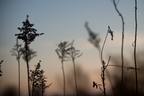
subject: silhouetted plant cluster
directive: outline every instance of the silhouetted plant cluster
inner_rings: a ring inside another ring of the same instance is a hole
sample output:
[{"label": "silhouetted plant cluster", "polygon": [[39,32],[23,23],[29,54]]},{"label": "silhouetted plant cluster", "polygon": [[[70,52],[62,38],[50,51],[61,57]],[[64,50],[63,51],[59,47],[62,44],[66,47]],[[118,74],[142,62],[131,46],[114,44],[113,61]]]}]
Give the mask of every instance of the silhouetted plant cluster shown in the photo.
[{"label": "silhouetted plant cluster", "polygon": [[[26,60],[26,51],[24,46],[23,48],[21,43],[20,45],[19,42],[18,38],[16,38],[16,43],[10,52],[11,52],[11,55],[16,57],[16,58],[18,65],[18,81],[19,89],[18,87],[19,91],[19,96],[20,96],[20,67],[21,61],[20,63],[21,57],[22,57],[25,62]],[[27,52],[28,57],[28,61],[29,61],[35,57],[36,55],[36,51],[31,50],[33,49],[28,48],[29,50]],[[29,46],[28,45],[28,47],[29,47]]]},{"label": "silhouetted plant cluster", "polygon": [[[121,66],[113,65],[116,67],[121,67],[121,81],[120,85],[121,95],[125,95],[123,94],[124,92],[125,94],[123,86],[124,87],[125,87],[124,84],[124,70],[125,66],[128,70],[131,69],[135,69],[135,94],[136,96],[139,95],[138,90],[138,72],[137,72],[139,68],[137,66],[136,50],[137,46],[137,0],[133,0],[135,1],[135,11],[134,9],[135,15],[135,28],[134,49],[134,61],[135,67],[131,67],[131,66],[126,67],[124,63],[124,39],[125,27],[125,23],[124,18],[122,14],[119,10],[118,8],[119,0],[112,0],[114,7],[114,8],[116,11],[121,20],[122,24],[122,37],[121,41],[122,39],[121,46]],[[103,51],[106,41],[108,34],[108,32],[111,36],[111,40],[113,40],[113,32],[110,27],[111,26],[108,26],[108,30],[103,43],[102,47],[101,49],[99,42],[100,44],[100,39],[98,33],[95,33],[89,28],[88,23],[88,22],[85,23],[85,27],[88,32],[89,36],[89,40],[98,50],[99,51],[102,65],[101,71],[102,69],[101,76],[103,88],[103,92],[104,96],[106,96],[105,81],[105,71],[108,66],[109,66],[109,62],[111,58],[111,56],[109,56],[109,58],[107,62],[107,65],[104,59],[103,58]],[[100,84],[97,84],[94,80],[93,83],[93,87],[99,88],[100,90]]]},{"label": "silhouetted plant cluster", "polygon": [[75,87],[76,91],[76,96],[77,94],[78,88],[77,84],[77,80],[76,69],[76,65],[74,64],[76,64],[75,60],[81,56],[82,54],[79,49],[78,51],[74,46],[74,40],[71,44],[71,45],[69,49],[69,53],[68,53],[71,59],[73,64],[74,74]]},{"label": "silhouetted plant cluster", "polygon": [[16,39],[16,43],[12,49],[11,51],[10,51],[12,56],[16,56],[16,60],[20,60],[21,54],[22,56],[21,48],[22,50],[22,44],[19,44],[18,39]]},{"label": "silhouetted plant cluster", "polygon": [[65,96],[66,92],[65,94],[65,88],[66,90],[65,85],[66,87],[65,82],[66,82],[65,79],[64,62],[64,61],[68,61],[71,60],[73,64],[74,72],[74,78],[75,84],[76,94],[77,96],[77,89],[78,91],[77,86],[77,81],[76,76],[77,78],[76,74],[75,63],[76,65],[75,60],[75,59],[80,57],[82,54],[79,49],[78,51],[74,46],[74,41],[70,42],[70,43],[67,41],[62,41],[64,42],[60,42],[58,45],[58,49],[57,47],[56,52],[58,56],[61,61],[62,66],[63,80],[63,85],[64,83],[63,87],[64,85],[63,90],[64,96]]},{"label": "silhouetted plant cluster", "polygon": [[[28,58],[28,61],[32,60],[36,55],[36,51],[35,51],[32,49],[30,49],[29,46],[27,52],[26,50],[25,48],[21,48],[20,52],[21,50],[23,60],[26,61],[27,59]],[[26,52],[28,56],[27,58],[26,54]]]},{"label": "silhouetted plant cluster", "polygon": [[31,24],[28,19],[29,16],[27,15],[26,21],[22,22],[23,24],[23,26],[22,27],[18,27],[18,30],[23,33],[15,34],[16,37],[17,35],[17,38],[23,40],[25,44],[26,43],[29,44],[34,41],[37,36],[45,34],[43,33],[36,33],[37,30],[34,28],[33,29],[34,24]]},{"label": "silhouetted plant cluster", "polygon": [[[105,60],[103,58],[103,52],[105,45],[108,35],[109,33],[111,36],[111,40],[113,40],[113,32],[110,27],[109,25],[108,28],[103,44],[101,48],[100,45],[100,38],[99,38],[97,33],[95,33],[89,28],[88,23],[87,21],[85,24],[86,31],[87,29],[89,36],[89,41],[98,49],[100,56],[102,66],[101,69],[101,75],[103,90],[103,95],[106,96],[105,80],[105,71],[107,67],[109,64],[110,58],[111,60],[111,56],[109,56],[109,58],[106,64]],[[101,90],[100,84],[98,84],[93,81],[93,87],[99,88]]]},{"label": "silhouetted plant cluster", "polygon": [[18,92],[19,96],[20,96],[20,61],[21,57],[23,54],[21,50],[23,49],[21,44],[19,44],[18,39],[17,37],[16,42],[16,44],[14,46],[11,51],[10,51],[12,56],[15,56],[18,64],[18,89],[19,91]]},{"label": "silhouetted plant cluster", "polygon": [[64,42],[60,42],[58,45],[58,48],[55,50],[58,56],[61,61],[62,67],[63,81],[63,95],[65,96],[66,93],[65,92],[66,88],[64,87],[66,87],[65,82],[66,82],[65,77],[64,64],[64,60],[65,62],[68,58],[68,52],[70,45],[67,41],[62,41]]},{"label": "silhouetted plant cluster", "polygon": [[[101,63],[101,75],[100,73],[101,81],[103,83],[98,83],[95,81],[92,82],[93,86],[93,88],[99,89],[102,93],[103,96],[108,96],[106,88],[106,81],[105,83],[106,77],[106,71],[108,66],[112,66],[121,68],[121,77],[117,79],[116,77],[114,78],[115,82],[114,88],[112,88],[113,94],[116,96],[127,96],[125,95],[132,96],[143,96],[144,93],[142,92],[143,90],[141,86],[139,88],[139,84],[140,82],[143,86],[143,81],[139,81],[138,79],[138,73],[140,73],[139,75],[142,76],[142,70],[138,65],[137,63],[142,63],[137,60],[137,0],[135,0],[135,11],[134,9],[135,15],[135,32],[133,56],[134,64],[136,66],[127,66],[125,62],[124,61],[124,49],[125,29],[125,23],[124,18],[122,14],[119,10],[118,8],[119,0],[112,0],[112,2],[117,13],[121,20],[121,24],[122,28],[121,27],[122,33],[121,40],[121,53],[120,58],[121,60],[120,65],[114,64],[110,64],[111,56],[108,57],[108,60],[105,60],[103,56],[104,52],[105,45],[109,35],[111,36],[111,40],[115,39],[114,38],[114,35],[112,30],[110,26],[106,27],[108,28],[102,44],[101,43],[101,39],[99,35],[99,33],[94,33],[96,32],[92,31],[88,24],[88,22],[85,22],[85,27],[88,33],[89,37],[89,42],[93,44],[97,49],[98,50]],[[10,52],[12,56],[15,56],[18,64],[18,96],[20,96],[20,84],[21,86],[20,77],[20,72],[21,72],[20,68],[21,62],[21,57],[26,62],[27,68],[27,75],[28,91],[28,95],[31,96],[44,96],[45,90],[53,84],[51,82],[48,86],[47,81],[44,72],[45,72],[41,67],[41,61],[40,59],[36,66],[34,70],[30,70],[29,66],[30,60],[32,60],[36,55],[36,51],[30,48],[30,44],[35,40],[37,36],[43,35],[45,33],[37,33],[37,29],[34,28],[34,24],[31,24],[29,20],[29,16],[27,14],[26,20],[22,22],[22,27],[18,27],[19,32],[21,33],[15,34],[16,38],[16,43]],[[85,77],[87,79],[84,73],[84,76],[80,69],[76,67],[76,59],[80,57],[82,55],[81,51],[76,49],[74,45],[74,41],[70,42],[66,41],[63,41],[58,44],[56,49],[55,51],[61,63],[61,67],[63,78],[63,96],[67,96],[66,91],[66,79],[69,79],[71,83],[72,82],[74,81],[75,87],[75,94],[76,96],[80,96],[89,95],[88,91],[84,92],[85,90],[81,89],[79,82],[81,82],[79,80],[83,81],[81,77]],[[69,78],[66,78],[66,75],[64,65],[67,61],[71,61],[73,65],[73,73],[71,72],[74,76],[74,80],[71,80],[71,78],[67,76]],[[13,90],[9,87],[5,93],[4,92],[5,96],[15,95],[17,94],[15,89]],[[129,77],[130,73],[124,73],[126,69],[132,71],[134,70],[134,78],[133,76]],[[5,60],[0,60],[0,76],[2,76],[3,71],[2,73],[1,67],[4,61]],[[24,44],[19,44],[19,40],[23,41]],[[144,80],[143,77],[141,77],[141,80]],[[132,80],[128,81],[130,77],[131,79]],[[133,83],[135,82],[135,86],[133,86],[134,84]],[[127,84],[130,82],[132,84]],[[112,84],[111,87],[113,87]]]},{"label": "silhouetted plant cluster", "polygon": [[32,83],[32,96],[44,96],[45,89],[51,86],[51,84],[49,85],[47,85],[46,77],[44,75],[44,71],[45,70],[41,69],[41,63],[40,65],[41,61],[41,59],[37,64],[34,70],[30,70],[31,73],[30,78],[30,79]]},{"label": "silhouetted plant cluster", "polygon": [[[24,46],[25,47],[21,48],[21,53],[23,54],[23,58],[26,62],[27,68],[27,72],[28,86],[28,90],[29,96],[31,96],[30,85],[29,75],[30,76],[29,70],[30,72],[29,67],[29,61],[34,57],[36,52],[30,49],[29,47],[30,43],[34,41],[36,37],[45,34],[43,33],[39,33],[35,32],[37,31],[34,27],[33,29],[34,24],[31,24],[28,19],[30,17],[27,15],[26,21],[22,22],[23,24],[23,26],[22,27],[18,27],[18,30],[21,32],[19,34],[15,34],[16,37],[18,37],[16,38],[22,40],[24,42]],[[18,49],[17,51],[19,51]]]}]

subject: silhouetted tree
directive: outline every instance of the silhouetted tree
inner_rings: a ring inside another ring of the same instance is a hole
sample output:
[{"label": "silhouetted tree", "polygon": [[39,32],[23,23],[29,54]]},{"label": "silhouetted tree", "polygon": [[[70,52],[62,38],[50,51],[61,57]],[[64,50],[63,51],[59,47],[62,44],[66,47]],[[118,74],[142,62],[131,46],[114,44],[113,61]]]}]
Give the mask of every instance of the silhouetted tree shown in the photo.
[{"label": "silhouetted tree", "polygon": [[58,48],[55,50],[58,56],[61,61],[62,66],[63,80],[63,85],[64,83],[63,88],[63,92],[64,96],[65,96],[65,89],[66,91],[65,85],[66,87],[65,82],[65,76],[64,65],[64,61],[67,61],[68,57],[69,58],[68,54],[70,53],[68,52],[70,47],[71,43],[66,42],[68,41],[62,41],[64,42],[60,42],[58,45]]},{"label": "silhouetted tree", "polygon": [[18,37],[17,38],[23,41],[24,43],[25,60],[27,65],[27,71],[28,85],[28,90],[29,96],[31,96],[30,89],[30,87],[29,74],[30,76],[29,71],[29,53],[30,53],[29,49],[30,51],[29,47],[30,43],[34,41],[36,37],[43,34],[44,33],[39,33],[35,32],[37,31],[34,27],[33,29],[34,24],[31,24],[28,19],[29,16],[27,15],[26,21],[22,22],[23,24],[23,26],[22,27],[18,27],[18,30],[22,33],[16,34],[14,35]]},{"label": "silhouetted tree", "polygon": [[31,74],[30,79],[32,83],[32,96],[44,96],[45,89],[51,86],[52,83],[48,85],[45,83],[47,83],[46,79],[44,75],[44,72],[41,68],[41,63],[40,65],[41,61],[41,59],[37,64],[34,70],[30,70]]},{"label": "silhouetted tree", "polygon": [[16,45],[15,43],[14,48],[13,47],[11,51],[9,52],[13,53],[10,55],[15,56],[16,56],[16,58],[18,65],[18,88],[19,92],[18,90],[18,96],[20,96],[20,59],[22,54],[21,47],[22,49],[22,45],[20,43],[19,45],[18,39],[17,37],[16,41]]}]

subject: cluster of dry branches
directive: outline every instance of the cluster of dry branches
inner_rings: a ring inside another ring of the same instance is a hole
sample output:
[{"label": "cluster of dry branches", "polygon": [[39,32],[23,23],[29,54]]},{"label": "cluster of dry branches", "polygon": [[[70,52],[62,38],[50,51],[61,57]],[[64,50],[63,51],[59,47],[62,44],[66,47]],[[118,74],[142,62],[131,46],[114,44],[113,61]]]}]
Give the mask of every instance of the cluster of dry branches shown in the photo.
[{"label": "cluster of dry branches", "polygon": [[64,42],[60,42],[58,45],[58,48],[55,50],[58,56],[61,61],[62,66],[63,80],[63,92],[64,96],[66,95],[65,90],[66,90],[65,85],[66,87],[65,82],[66,84],[65,78],[64,63],[66,61],[67,61],[71,60],[73,64],[74,74],[75,89],[76,90],[75,93],[76,91],[76,96],[79,95],[77,93],[78,89],[77,82],[76,76],[77,78],[76,71],[76,64],[75,60],[81,56],[82,54],[79,49],[78,51],[74,46],[74,41],[70,42],[70,43],[67,41],[62,41]]},{"label": "cluster of dry branches", "polygon": [[[103,49],[104,49],[108,34],[109,32],[111,35],[111,40],[113,40],[113,32],[110,27],[111,26],[108,26],[108,30],[101,48],[99,42],[100,44],[100,39],[98,33],[95,33],[89,28],[88,23],[87,21],[85,24],[85,27],[88,32],[90,38],[89,39],[89,40],[98,50],[100,54],[100,57],[102,66],[101,71],[101,75],[103,90],[100,88],[102,87],[98,87],[98,85],[100,86],[101,84],[98,84],[94,82],[93,83],[94,86],[92,87],[96,86],[96,88],[98,88],[102,90],[103,91],[103,95],[106,96],[105,80],[105,71],[109,63],[111,56],[109,56],[109,58],[107,62],[107,65],[104,59],[103,58]],[[121,66],[118,67],[122,67],[121,68],[121,91],[123,95],[124,77],[124,64],[125,66],[124,61],[124,47],[125,31],[125,23],[124,18],[122,14],[119,10],[118,8],[119,0],[118,1],[114,0],[112,0],[113,6],[114,4],[114,9],[115,9],[118,15],[119,16],[120,16],[122,28],[122,30],[121,34],[122,32],[121,41],[122,39],[121,44]],[[134,38],[135,36],[134,41],[134,61],[135,67],[133,68],[132,66],[132,69],[136,70],[135,71],[135,79],[136,83],[135,81],[136,91],[136,96],[138,95],[138,83],[137,68],[138,70],[137,63],[136,55],[137,41],[137,0],[135,0],[135,34]],[[116,65],[113,66],[116,66],[117,67]],[[130,68],[129,66],[128,68]]]},{"label": "cluster of dry branches", "polygon": [[100,56],[101,64],[102,64],[101,71],[101,77],[103,89],[103,91],[100,86],[98,87],[97,86],[102,84],[98,84],[94,82],[93,83],[93,88],[95,84],[96,88],[99,88],[103,93],[104,96],[106,96],[106,92],[105,81],[105,73],[106,69],[109,64],[111,57],[110,55],[109,58],[107,62],[107,64],[105,61],[103,57],[103,53],[106,42],[108,35],[109,33],[111,37],[111,40],[113,40],[113,32],[110,27],[109,25],[108,28],[104,41],[101,48],[100,44],[100,40],[98,36],[98,34],[94,33],[90,28],[88,25],[88,22],[86,22],[85,25],[85,27],[88,32],[89,36],[89,40],[98,50],[100,55],[98,56]]}]

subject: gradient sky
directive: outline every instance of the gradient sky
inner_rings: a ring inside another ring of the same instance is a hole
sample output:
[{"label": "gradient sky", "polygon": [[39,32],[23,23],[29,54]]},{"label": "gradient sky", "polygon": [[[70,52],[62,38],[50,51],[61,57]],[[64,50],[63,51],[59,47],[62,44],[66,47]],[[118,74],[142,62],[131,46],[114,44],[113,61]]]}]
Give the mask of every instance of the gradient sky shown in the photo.
[{"label": "gradient sky", "polygon": [[[5,61],[3,68],[4,75],[1,82],[7,82],[16,84],[17,82],[16,76],[17,68],[17,64],[15,58],[11,56],[9,52],[15,43],[15,38],[14,34],[19,32],[16,27],[22,26],[22,21],[26,20],[26,14],[29,14],[30,18],[29,18],[31,22],[35,24],[35,28],[40,32],[46,33],[44,35],[39,37],[30,45],[33,50],[37,51],[37,57],[32,60],[31,65],[30,65],[32,69],[38,60],[42,60],[42,68],[46,69],[46,73],[48,80],[48,82],[55,81],[55,75],[60,75],[61,69],[60,62],[55,53],[56,46],[59,42],[64,40],[69,41],[75,40],[75,46],[83,52],[83,56],[79,59],[77,61],[85,70],[87,72],[93,73],[98,75],[100,73],[95,73],[100,70],[100,64],[96,65],[95,63],[99,63],[98,53],[96,49],[87,41],[88,37],[87,32],[84,27],[85,21],[89,21],[91,29],[99,33],[102,38],[107,31],[107,27],[109,24],[114,31],[116,39],[113,43],[113,46],[106,45],[109,47],[106,49],[107,54],[114,52],[119,53],[120,39],[121,26],[121,22],[119,17],[115,11],[111,0],[0,0],[0,11],[1,12],[0,17],[0,59],[4,59]],[[123,15],[125,20],[126,28],[125,27],[126,35],[126,45],[130,46],[133,41],[134,27],[134,0],[120,0],[118,7]],[[144,0],[138,0],[138,19],[139,45],[144,44],[143,39],[144,33],[143,35],[144,25]],[[22,67],[22,80],[24,83],[26,77],[24,71],[26,67],[24,62],[21,63],[24,63],[21,67]],[[10,80],[7,78],[11,76],[13,78]],[[112,47],[116,50],[111,50]],[[70,64],[65,66],[70,66]]]}]

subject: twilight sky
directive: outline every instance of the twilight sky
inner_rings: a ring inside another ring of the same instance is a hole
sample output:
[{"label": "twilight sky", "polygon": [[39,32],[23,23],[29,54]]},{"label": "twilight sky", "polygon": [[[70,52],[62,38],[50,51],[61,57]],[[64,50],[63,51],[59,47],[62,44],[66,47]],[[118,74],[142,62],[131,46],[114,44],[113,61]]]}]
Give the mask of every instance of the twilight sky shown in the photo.
[{"label": "twilight sky", "polygon": [[[59,42],[64,40],[69,41],[75,40],[75,44],[76,48],[81,50],[83,52],[83,56],[77,59],[78,64],[83,67],[86,72],[91,76],[90,78],[97,80],[98,78],[93,77],[95,74],[99,75],[100,67],[99,61],[98,54],[97,50],[87,41],[88,37],[87,32],[84,26],[85,21],[89,21],[91,29],[99,33],[102,38],[107,31],[107,27],[109,24],[114,32],[114,41],[108,40],[106,51],[106,55],[114,53],[120,53],[121,35],[121,22],[119,17],[115,11],[111,0],[0,0],[0,13],[1,11],[0,18],[0,59],[4,59],[6,61],[2,67],[4,74],[0,82],[4,82],[2,86],[5,86],[5,83],[9,84],[17,84],[17,63],[14,56],[13,58],[9,52],[15,43],[15,38],[14,34],[19,32],[16,28],[22,26],[22,21],[26,20],[26,14],[29,14],[30,18],[29,17],[30,21],[36,25],[34,26],[40,33],[42,32],[46,34],[37,38],[30,46],[33,50],[37,51],[37,56],[30,63],[31,68],[40,60],[42,60],[42,68],[46,71],[46,75],[48,79],[48,82],[55,82],[55,80],[57,75],[61,76],[61,67],[60,62],[55,52],[56,46]],[[120,0],[118,6],[120,11],[123,15],[125,20],[126,43],[126,47],[125,51],[131,52],[132,48],[131,44],[132,44],[134,36],[134,0]],[[144,0],[138,0],[138,37],[139,35],[138,44],[139,46],[144,44],[143,34],[144,26]],[[22,82],[25,82],[25,62],[22,61],[22,72],[21,74]],[[70,64],[66,64],[66,70],[72,65]],[[56,83],[51,89],[56,89]],[[143,46],[138,49],[139,50],[143,48]],[[10,76],[13,78],[9,80]],[[22,85],[25,86],[27,85]]]}]

